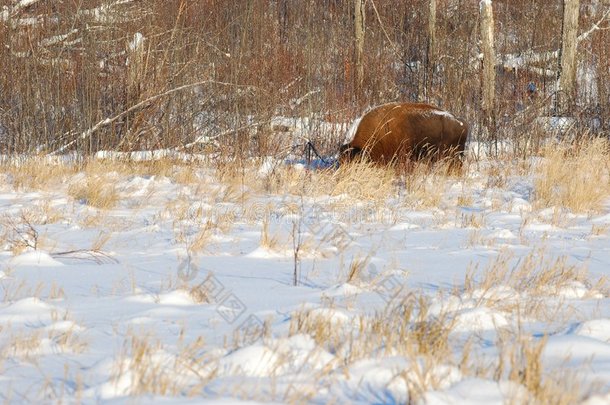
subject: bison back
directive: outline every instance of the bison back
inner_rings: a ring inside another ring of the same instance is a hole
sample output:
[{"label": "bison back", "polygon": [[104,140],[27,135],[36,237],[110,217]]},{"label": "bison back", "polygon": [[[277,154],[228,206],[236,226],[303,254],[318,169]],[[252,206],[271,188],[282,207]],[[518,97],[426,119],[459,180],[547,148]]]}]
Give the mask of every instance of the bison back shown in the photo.
[{"label": "bison back", "polygon": [[453,153],[462,154],[464,149],[468,130],[467,125],[449,113],[436,107],[427,104],[405,103],[388,103],[375,108],[364,115],[361,119],[353,139],[349,144],[350,149],[354,151],[362,151],[366,157],[375,162],[388,163],[403,159],[419,159],[423,157],[446,156]]}]

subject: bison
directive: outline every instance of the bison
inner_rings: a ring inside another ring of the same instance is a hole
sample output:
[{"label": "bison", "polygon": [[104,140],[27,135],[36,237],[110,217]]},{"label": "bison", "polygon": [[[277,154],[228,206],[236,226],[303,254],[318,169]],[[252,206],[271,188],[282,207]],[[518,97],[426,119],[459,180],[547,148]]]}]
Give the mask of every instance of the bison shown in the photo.
[{"label": "bison", "polygon": [[459,165],[465,149],[465,145],[468,134],[468,125],[448,112],[432,105],[420,103],[400,103],[396,102],[386,104],[373,108],[351,127],[350,133],[354,134],[352,140],[340,148],[339,162],[345,163],[360,157],[378,164],[390,164],[425,158],[435,160],[448,158]]}]

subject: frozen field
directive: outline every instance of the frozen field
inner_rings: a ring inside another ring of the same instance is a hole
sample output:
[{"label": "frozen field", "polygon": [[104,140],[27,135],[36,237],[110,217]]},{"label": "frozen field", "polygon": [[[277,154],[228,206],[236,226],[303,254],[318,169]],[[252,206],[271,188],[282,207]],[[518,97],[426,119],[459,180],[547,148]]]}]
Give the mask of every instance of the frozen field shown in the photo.
[{"label": "frozen field", "polygon": [[205,164],[91,162],[81,167],[32,161],[0,167],[0,401],[6,403],[149,403],[152,398],[164,403],[427,403],[431,404],[572,403],[610,403],[610,299],[606,277],[610,271],[610,200],[606,200],[608,159],[602,154],[601,168],[563,181],[553,178],[550,156],[522,161],[507,160],[471,162],[461,176],[421,173],[399,178],[386,171],[364,166],[333,173],[310,172],[269,160],[235,168],[215,168]]}]

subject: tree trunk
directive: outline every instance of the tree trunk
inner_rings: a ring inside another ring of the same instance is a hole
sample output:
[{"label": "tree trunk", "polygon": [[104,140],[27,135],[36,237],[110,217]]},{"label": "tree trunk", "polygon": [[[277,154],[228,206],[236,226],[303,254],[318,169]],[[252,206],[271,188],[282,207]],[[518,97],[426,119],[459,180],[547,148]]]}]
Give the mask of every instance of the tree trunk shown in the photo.
[{"label": "tree trunk", "polygon": [[436,18],[437,0],[430,0],[429,5],[428,28],[428,39],[426,57],[426,73],[425,84],[426,99],[429,99],[430,90],[433,80],[433,76],[435,68],[436,58]]},{"label": "tree trunk", "polygon": [[364,63],[363,61],[364,49],[365,19],[364,0],[354,0],[355,10],[355,69],[356,73],[355,80],[355,89],[358,96],[362,94],[364,78]]},{"label": "tree trunk", "polygon": [[562,40],[559,71],[559,90],[557,100],[558,113],[562,115],[569,113],[575,99],[575,87],[577,62],[576,58],[579,12],[580,4],[580,0],[564,0],[563,7]]},{"label": "tree trunk", "polygon": [[278,5],[278,13],[279,37],[281,45],[286,45],[288,41],[288,9],[287,0],[279,0]]},{"label": "tree trunk", "polygon": [[145,38],[141,33],[137,32],[134,35],[132,40],[127,45],[127,107],[130,107],[140,101],[141,88],[144,77],[145,63],[145,48],[144,44]]},{"label": "tree trunk", "polygon": [[480,3],[481,25],[481,36],[483,52],[482,100],[482,105],[484,124],[488,134],[495,141],[495,66],[496,58],[494,44],[494,24],[492,4],[492,0],[482,0]]}]

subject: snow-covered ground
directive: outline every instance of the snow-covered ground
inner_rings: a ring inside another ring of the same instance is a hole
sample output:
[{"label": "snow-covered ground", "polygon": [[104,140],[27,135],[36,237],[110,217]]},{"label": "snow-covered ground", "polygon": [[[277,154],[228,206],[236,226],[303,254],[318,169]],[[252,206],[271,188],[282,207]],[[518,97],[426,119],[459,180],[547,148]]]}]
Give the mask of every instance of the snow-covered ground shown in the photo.
[{"label": "snow-covered ground", "polygon": [[0,173],[0,401],[12,403],[98,402],[229,403],[466,403],[610,403],[610,302],[605,278],[610,272],[610,203],[597,213],[578,214],[562,208],[536,205],[534,176],[509,165],[471,164],[465,176],[434,178],[393,184],[389,191],[383,180],[371,190],[370,179],[356,177],[347,185],[328,174],[329,180],[268,160],[231,175],[199,163],[151,172],[113,170],[113,162],[80,170],[40,164],[43,180],[36,181],[28,170],[4,167]]}]

